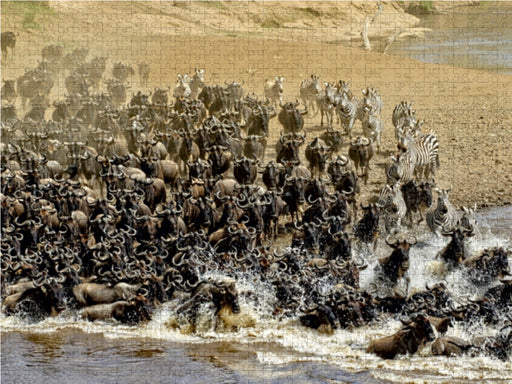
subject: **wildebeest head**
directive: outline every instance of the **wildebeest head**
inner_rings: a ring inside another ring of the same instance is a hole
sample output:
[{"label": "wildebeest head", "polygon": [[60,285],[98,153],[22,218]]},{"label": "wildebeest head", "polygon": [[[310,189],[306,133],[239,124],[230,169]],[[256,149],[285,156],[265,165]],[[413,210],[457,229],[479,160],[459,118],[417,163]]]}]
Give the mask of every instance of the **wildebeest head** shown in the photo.
[{"label": "wildebeest head", "polygon": [[409,268],[409,256],[410,246],[416,243],[416,238],[409,239],[401,238],[392,239],[389,235],[385,242],[394,249],[391,255],[383,259],[379,260],[384,274],[391,282],[395,282],[405,274]]},{"label": "wildebeest head", "polygon": [[307,108],[301,111],[296,107],[299,105],[298,101],[294,102],[296,103],[288,102],[284,104],[280,103],[281,110],[278,115],[278,120],[284,129],[285,133],[290,132],[297,132],[303,129],[304,124],[304,120],[302,115],[307,114]]},{"label": "wildebeest head", "polygon": [[260,161],[247,158],[245,156],[240,159],[235,159],[234,164],[233,173],[237,182],[243,185],[252,183],[255,181],[257,174],[257,165]]},{"label": "wildebeest head", "polygon": [[236,289],[234,281],[229,283],[221,285],[221,294],[223,298],[224,303],[231,306],[233,313],[240,313],[240,309],[239,302],[238,292]]},{"label": "wildebeest head", "polygon": [[[430,321],[426,315],[422,313],[417,313],[412,315],[408,321],[403,322],[407,329],[411,329],[413,335],[416,340],[431,341],[435,340],[435,331]],[[424,344],[420,342],[419,345]]]},{"label": "wildebeest head", "polygon": [[283,168],[279,168],[277,163],[274,161],[270,161],[266,166],[263,172],[262,176],[262,180],[268,190],[274,190],[279,187],[282,187],[284,183]]},{"label": "wildebeest head", "polygon": [[372,341],[368,347],[367,352],[374,353],[383,358],[392,359],[398,354],[415,353],[419,347],[423,345],[427,342],[435,339],[435,331],[427,316],[421,313],[416,313],[407,320],[402,320],[405,327],[393,335]]},{"label": "wildebeest head", "polygon": [[461,225],[457,225],[454,229],[449,230],[443,229],[442,235],[451,237],[451,240],[445,248],[439,252],[437,256],[441,258],[446,262],[454,266],[460,264],[465,258],[465,252],[464,239],[469,236],[473,236],[473,230],[469,228],[462,227]]},{"label": "wildebeest head", "polygon": [[364,205],[361,203],[361,207],[364,211],[364,215],[362,219],[358,222],[354,228],[354,235],[366,243],[374,242],[378,235],[378,225],[380,213],[380,209],[378,205],[373,203],[368,205]]}]

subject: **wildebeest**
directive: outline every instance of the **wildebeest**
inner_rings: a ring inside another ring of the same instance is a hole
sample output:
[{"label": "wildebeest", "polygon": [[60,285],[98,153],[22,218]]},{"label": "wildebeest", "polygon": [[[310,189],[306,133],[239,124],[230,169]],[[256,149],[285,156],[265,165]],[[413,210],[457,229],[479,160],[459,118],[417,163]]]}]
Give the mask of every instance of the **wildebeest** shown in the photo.
[{"label": "wildebeest", "polygon": [[259,159],[251,159],[244,156],[244,157],[234,160],[233,170],[233,174],[238,183],[242,185],[253,184],[257,176],[257,166],[259,163]]},{"label": "wildebeest", "polygon": [[398,279],[403,277],[407,272],[409,268],[410,262],[409,256],[410,246],[415,244],[416,240],[415,238],[408,240],[404,238],[398,238],[392,239],[389,235],[385,242],[394,250],[391,255],[379,260],[380,268],[378,274],[383,280],[388,281],[393,285],[397,283]]},{"label": "wildebeest", "polygon": [[367,138],[362,138],[358,136],[357,138],[351,141],[348,154],[350,159],[353,161],[359,176],[363,178],[365,184],[367,183],[370,166],[370,161],[373,157],[373,143]]},{"label": "wildebeest", "polygon": [[493,247],[495,248],[485,249],[478,255],[464,261],[463,263],[471,277],[472,281],[480,285],[487,285],[501,277],[501,278],[507,275],[511,275],[508,258],[510,257],[511,252],[507,252],[503,247]]},{"label": "wildebeest", "polygon": [[117,79],[121,82],[125,82],[128,78],[130,75],[134,75],[134,71],[131,65],[120,62],[116,62],[113,66],[112,72],[112,76]]},{"label": "wildebeest", "polygon": [[235,106],[235,104],[241,100],[244,94],[243,86],[245,82],[240,83],[236,81],[230,82],[225,81],[225,85],[226,85],[225,89],[227,98],[227,111],[230,112]]},{"label": "wildebeest", "polygon": [[143,296],[139,295],[128,301],[125,300],[112,303],[94,305],[84,308],[81,315],[81,317],[90,321],[114,319],[126,324],[136,324],[146,320],[151,320],[151,312],[149,308],[146,304]]},{"label": "wildebeest", "polygon": [[4,84],[1,89],[1,98],[2,100],[6,100],[8,103],[13,104],[17,96],[15,86],[15,80],[3,80]]},{"label": "wildebeest", "polygon": [[73,294],[80,305],[85,306],[96,304],[100,304],[111,303],[120,300],[126,300],[134,297],[136,292],[139,287],[138,285],[132,285],[121,282],[112,287],[101,284],[93,283],[87,283],[79,284],[73,288]]},{"label": "wildebeest", "polygon": [[60,61],[63,56],[63,46],[53,44],[43,47],[41,51],[41,54],[43,61],[47,61],[56,62]]},{"label": "wildebeest", "polygon": [[413,354],[422,346],[426,343],[435,339],[435,332],[433,327],[428,319],[424,314],[419,313],[413,315],[408,321],[404,323],[405,327],[392,335],[371,341],[366,351],[369,353],[374,353],[379,356],[386,359],[393,359],[396,355],[409,353]]},{"label": "wildebeest", "polygon": [[375,204],[363,205],[361,202],[360,206],[365,212],[363,217],[358,221],[354,227],[354,235],[366,244],[373,243],[373,249],[375,249],[379,231],[379,225],[380,207]]},{"label": "wildebeest", "polygon": [[301,111],[297,108],[300,102],[296,101],[295,103],[288,102],[284,104],[280,103],[281,110],[278,115],[278,121],[283,127],[285,133],[291,132],[296,133],[303,129],[304,123],[303,115],[307,114],[307,107]]},{"label": "wildebeest", "polygon": [[8,49],[11,49],[11,58],[13,58],[15,45],[16,45],[16,37],[20,34],[11,31],[1,32],[1,47],[2,55],[6,60],[8,53]]},{"label": "wildebeest", "polygon": [[37,321],[42,320],[51,315],[55,315],[64,310],[66,306],[64,289],[62,287],[61,283],[52,278],[46,281],[39,279],[30,286],[25,286],[25,289],[6,297],[3,302],[4,310],[7,314],[12,314],[17,313],[24,317]]},{"label": "wildebeest", "polygon": [[423,212],[431,206],[433,201],[432,188],[433,184],[433,180],[426,182],[418,183],[412,180],[402,185],[401,190],[407,208],[406,217],[410,223],[413,223],[413,214],[418,213],[420,218],[416,222],[416,224],[422,221],[424,218]]},{"label": "wildebeest", "polygon": [[300,135],[297,139],[286,139],[286,136],[281,136],[277,144],[281,145],[276,157],[276,161],[279,163],[291,162],[295,165],[300,164],[299,148],[304,142],[304,135]]},{"label": "wildebeest", "polygon": [[326,163],[332,149],[321,139],[317,137],[312,142],[307,145],[305,152],[305,157],[309,163],[309,167],[313,175],[317,174],[322,174],[325,170]]},{"label": "wildebeest", "polygon": [[435,356],[448,356],[446,357],[454,356],[458,356],[471,349],[473,345],[462,339],[458,337],[452,336],[444,336],[436,339],[431,347],[432,353]]},{"label": "wildebeest", "polygon": [[163,105],[167,105],[168,101],[168,97],[167,93],[170,89],[169,87],[165,89],[155,88],[155,89],[151,97],[151,103],[155,105],[159,104]]},{"label": "wildebeest", "polygon": [[203,281],[199,282],[192,292],[190,298],[180,305],[177,309],[178,314],[186,316],[191,323],[195,326],[199,315],[198,310],[203,305],[207,305],[211,306],[215,315],[226,308],[231,310],[235,314],[241,313],[239,303],[238,292],[235,285],[235,281],[229,280],[213,280],[211,281]]},{"label": "wildebeest", "polygon": [[301,324],[308,327],[320,330],[318,331],[324,330],[328,333],[332,333],[332,331],[340,328],[340,323],[338,319],[330,307],[324,304],[320,304],[306,310],[304,315],[300,316],[300,320]]},{"label": "wildebeest", "polygon": [[458,225],[457,227],[451,230],[443,230],[442,233],[445,236],[450,236],[451,238],[450,242],[435,256],[438,258],[440,258],[444,261],[449,264],[450,267],[454,267],[460,265],[466,258],[466,252],[464,244],[465,237],[469,237],[474,235],[473,228],[468,228]]},{"label": "wildebeest", "polygon": [[342,133],[343,132],[329,128],[319,137],[331,148],[332,153],[337,153],[341,148],[343,142],[342,137]]}]

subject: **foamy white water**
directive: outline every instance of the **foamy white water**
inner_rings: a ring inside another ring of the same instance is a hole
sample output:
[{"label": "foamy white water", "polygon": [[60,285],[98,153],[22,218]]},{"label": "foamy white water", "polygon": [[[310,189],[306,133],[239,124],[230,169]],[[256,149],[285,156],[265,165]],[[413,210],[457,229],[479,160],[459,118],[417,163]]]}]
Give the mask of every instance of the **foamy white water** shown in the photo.
[{"label": "foamy white water", "polygon": [[[358,382],[385,381],[415,383],[455,383],[474,382],[507,383],[512,381],[512,364],[486,356],[445,358],[432,356],[428,345],[414,356],[401,356],[393,360],[385,360],[364,351],[371,339],[392,334],[400,328],[400,322],[392,319],[374,325],[348,330],[337,330],[330,336],[300,325],[298,319],[276,320],[271,314],[274,295],[271,287],[250,276],[244,276],[236,281],[241,298],[241,315],[226,314],[223,322],[213,323],[211,313],[204,313],[196,333],[191,335],[177,325],[176,316],[172,303],[167,303],[158,309],[149,323],[132,327],[113,322],[88,322],[80,319],[79,313],[65,313],[32,325],[16,317],[0,316],[3,340],[15,338],[15,334],[26,335],[9,346],[9,351],[26,348],[30,350],[39,348],[42,340],[49,345],[59,345],[46,350],[65,349],[59,342],[59,334],[70,334],[82,343],[76,358],[87,365],[89,350],[103,350],[102,343],[112,343],[123,352],[141,353],[148,366],[162,362],[172,345],[182,345],[184,349],[200,356],[205,370],[210,363],[202,351],[214,350],[216,362],[229,370],[228,381],[257,382],[261,378],[274,382],[293,383],[304,379],[301,369],[306,369],[312,382],[337,382],[336,378]],[[440,281],[441,267],[435,256],[447,243],[447,238],[426,232],[417,233],[418,244],[411,249],[409,292],[425,289],[425,284]],[[511,247],[509,229],[512,225],[512,208],[506,207],[481,212],[478,216],[480,233],[466,243],[472,254],[491,246]],[[483,293],[472,285],[459,269],[443,276],[452,295],[460,300]],[[469,340],[478,336],[492,336],[498,331],[497,327],[474,324],[469,327],[457,323],[447,334]],[[370,265],[361,275],[361,287],[369,287],[374,279],[373,267],[379,258],[387,255],[391,250],[383,243],[379,243],[376,254],[364,253]],[[17,358],[25,362],[27,370],[38,359],[37,367],[58,363],[55,358],[47,356],[43,359],[30,353]],[[16,354],[2,353],[3,378],[10,378],[9,364]],[[108,356],[108,365],[115,366],[125,361],[114,353]],[[183,367],[188,365],[187,352],[173,356],[174,361],[186,360]],[[151,345],[150,352],[140,352],[141,346]],[[2,351],[7,353],[6,344],[2,342]],[[242,324],[234,330],[231,324]],[[494,220],[499,220],[500,226],[495,225]],[[185,378],[183,382],[196,382]]]}]

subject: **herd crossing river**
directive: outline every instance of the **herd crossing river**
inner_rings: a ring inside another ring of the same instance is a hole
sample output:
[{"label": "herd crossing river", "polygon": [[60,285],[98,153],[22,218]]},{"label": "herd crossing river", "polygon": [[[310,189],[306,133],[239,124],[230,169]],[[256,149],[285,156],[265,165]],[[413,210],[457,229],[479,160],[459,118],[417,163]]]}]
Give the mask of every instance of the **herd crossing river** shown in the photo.
[{"label": "herd crossing river", "polygon": [[[220,312],[221,321],[213,325],[211,307],[199,313],[194,333],[182,326],[176,306],[170,301],[156,309],[150,321],[134,325],[127,325],[112,321],[89,322],[80,317],[80,311],[65,311],[59,315],[35,322],[16,316],[0,315],[2,332],[1,375],[2,382],[89,383],[93,382],[110,383],[170,382],[175,383],[335,383],[427,382],[438,383],[507,383],[512,381],[512,364],[510,359],[501,359],[481,349],[456,357],[432,356],[429,343],[413,355],[403,355],[387,361],[365,350],[371,340],[393,334],[403,327],[400,316],[390,316],[379,322],[323,333],[302,325],[297,316],[278,316],[274,313],[275,289],[249,271],[237,276],[236,286],[239,296],[240,314]],[[471,54],[466,55],[467,49],[447,39],[455,29],[435,28],[442,24],[443,15],[427,17],[425,26],[433,29],[432,47],[427,41],[413,42],[408,48],[398,46],[388,53],[409,55],[420,60],[446,63],[512,74],[510,55],[511,50],[503,48],[512,41],[510,26],[498,24],[499,32],[492,33],[482,25],[457,36],[471,48]],[[442,281],[460,305],[484,294],[489,287],[474,286],[462,269],[444,270],[441,261],[434,256],[448,244],[448,238],[430,233],[424,224],[414,230],[415,241],[410,250],[408,293],[417,292]],[[511,250],[512,207],[498,207],[476,211],[477,231],[465,241],[468,254],[475,255],[487,248],[501,247]],[[455,322],[447,334],[474,342],[481,338],[493,339],[507,322],[505,318],[488,322],[481,318],[473,322]],[[359,273],[360,286],[367,291],[374,290],[379,259],[388,256],[391,250],[381,238],[373,252],[364,247],[352,249],[354,257],[362,257],[369,266]],[[327,280],[314,289],[321,293],[332,288]],[[210,272],[204,277],[215,280],[222,276],[222,271]],[[473,27],[478,16],[462,15]],[[503,19],[510,19],[510,8],[504,8]],[[496,42],[496,36],[504,38],[502,42]]]}]

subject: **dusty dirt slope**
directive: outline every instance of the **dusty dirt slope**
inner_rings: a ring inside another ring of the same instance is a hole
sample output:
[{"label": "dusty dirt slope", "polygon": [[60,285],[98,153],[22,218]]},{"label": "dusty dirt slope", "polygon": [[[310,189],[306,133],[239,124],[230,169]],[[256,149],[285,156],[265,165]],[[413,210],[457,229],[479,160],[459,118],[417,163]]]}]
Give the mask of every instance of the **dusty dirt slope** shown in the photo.
[{"label": "dusty dirt slope", "polygon": [[[351,2],[294,2],[290,4],[246,1],[240,2],[90,2],[45,2],[36,5],[17,2],[2,2],[2,31],[13,30],[20,33],[14,57],[2,61],[2,79],[14,78],[37,64],[42,46],[58,42],[68,51],[78,46],[89,46],[91,56],[100,55],[109,57],[109,63],[123,61],[134,65],[144,59],[151,63],[150,89],[157,86],[174,86],[177,73],[193,72],[194,68],[205,68],[207,83],[221,83],[225,80],[245,81],[245,90],[262,95],[264,79],[278,75],[285,77],[285,100],[298,98],[300,82],[312,74],[320,74],[325,81],[348,80],[357,95],[363,87],[373,87],[379,90],[384,102],[383,118],[385,123],[383,138],[384,152],[375,158],[364,194],[368,197],[375,196],[385,183],[384,168],[395,149],[395,144],[391,116],[394,106],[402,100],[414,100],[417,113],[439,136],[441,168],[436,179],[440,188],[452,186],[452,202],[456,205],[499,205],[512,203],[512,152],[511,148],[512,118],[512,77],[420,62],[362,50],[360,33],[364,19],[378,10],[375,3]],[[417,18],[404,12],[399,2],[384,2],[383,12],[368,31],[374,49],[381,49],[389,35],[400,29],[417,33]],[[309,116],[305,124],[310,139],[321,132],[319,116]],[[281,126],[273,119],[271,140],[276,141]],[[53,96],[59,98],[65,95],[62,78]],[[140,87],[135,75],[132,80],[132,90]],[[266,159],[275,154],[270,149]],[[359,123],[355,132],[362,132]]]}]

